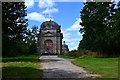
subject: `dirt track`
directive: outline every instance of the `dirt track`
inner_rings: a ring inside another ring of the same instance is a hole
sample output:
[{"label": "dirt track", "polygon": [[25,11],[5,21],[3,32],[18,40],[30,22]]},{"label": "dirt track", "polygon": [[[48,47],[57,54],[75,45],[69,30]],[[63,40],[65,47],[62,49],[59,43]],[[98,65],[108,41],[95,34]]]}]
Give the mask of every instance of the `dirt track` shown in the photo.
[{"label": "dirt track", "polygon": [[71,60],[60,58],[57,56],[41,56],[40,59],[42,67],[41,69],[43,70],[43,78],[91,78],[89,73],[88,75],[87,72],[82,68],[74,65],[69,61]]}]

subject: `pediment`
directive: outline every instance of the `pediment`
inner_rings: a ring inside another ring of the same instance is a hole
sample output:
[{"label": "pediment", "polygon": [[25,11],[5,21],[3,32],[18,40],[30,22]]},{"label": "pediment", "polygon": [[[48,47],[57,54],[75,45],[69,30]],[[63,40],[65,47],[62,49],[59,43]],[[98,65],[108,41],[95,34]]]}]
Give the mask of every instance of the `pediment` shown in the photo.
[{"label": "pediment", "polygon": [[42,35],[44,36],[54,36],[54,34],[50,32],[47,32]]}]

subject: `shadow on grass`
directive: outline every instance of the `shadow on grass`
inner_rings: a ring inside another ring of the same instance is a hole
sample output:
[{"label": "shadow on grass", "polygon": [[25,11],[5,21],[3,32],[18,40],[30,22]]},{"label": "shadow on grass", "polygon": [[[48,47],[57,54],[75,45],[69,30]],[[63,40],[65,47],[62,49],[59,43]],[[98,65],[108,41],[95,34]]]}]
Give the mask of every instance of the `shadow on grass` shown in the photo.
[{"label": "shadow on grass", "polygon": [[6,79],[17,80],[22,80],[25,79],[23,80],[29,79],[33,79],[34,80],[43,78],[42,77],[42,70],[29,67],[16,67],[10,66],[8,67],[3,67],[2,70],[2,79]]}]

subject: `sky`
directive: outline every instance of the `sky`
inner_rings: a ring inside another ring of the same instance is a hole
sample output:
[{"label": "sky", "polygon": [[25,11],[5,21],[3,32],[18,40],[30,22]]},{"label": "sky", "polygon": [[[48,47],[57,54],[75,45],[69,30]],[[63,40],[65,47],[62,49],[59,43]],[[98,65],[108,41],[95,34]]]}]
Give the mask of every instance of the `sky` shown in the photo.
[{"label": "sky", "polygon": [[30,28],[35,25],[39,27],[39,29],[41,24],[43,24],[41,23],[47,21],[52,20],[56,22],[60,25],[61,25],[61,31],[63,34],[63,41],[65,41],[65,42],[68,46],[70,51],[73,50],[77,49],[77,48],[79,44],[80,40],[82,40],[82,35],[84,35],[79,32],[79,31],[82,26],[78,24],[81,22],[80,16],[80,12],[84,6],[83,3],[84,0],[74,0],[74,2],[70,0],[26,0],[25,3],[25,4],[27,7],[27,17],[25,18],[28,18],[28,28]]},{"label": "sky", "polygon": [[68,45],[70,51],[71,50],[77,49],[78,45],[79,45],[79,41],[82,39],[82,35],[79,31],[81,26],[78,24],[81,22],[80,17],[80,12],[84,5],[83,6],[83,2],[54,2],[51,0],[41,0],[37,1],[31,0],[31,2],[29,1],[27,2],[26,0],[27,12],[28,24],[28,28],[30,28],[34,25],[37,25],[40,29],[40,24],[41,26],[42,22],[52,20],[56,22],[60,25],[61,25],[61,31],[63,34],[63,42],[64,40],[67,45]]}]

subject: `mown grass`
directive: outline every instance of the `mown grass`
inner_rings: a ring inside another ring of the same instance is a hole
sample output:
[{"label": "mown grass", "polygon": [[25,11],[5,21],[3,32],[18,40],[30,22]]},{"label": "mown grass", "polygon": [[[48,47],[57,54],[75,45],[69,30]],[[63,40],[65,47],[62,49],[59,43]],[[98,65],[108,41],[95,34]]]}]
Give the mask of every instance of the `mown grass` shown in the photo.
[{"label": "mown grass", "polygon": [[98,77],[102,78],[118,78],[118,58],[87,58],[83,57],[85,58],[78,58],[71,62],[74,64],[78,66],[82,67],[88,71],[90,73],[91,73],[102,75]]},{"label": "mown grass", "polygon": [[76,57],[64,55],[59,55],[59,57],[67,59],[75,59]]},{"label": "mown grass", "polygon": [[74,64],[78,66],[83,67],[86,71],[87,69],[87,72],[100,75],[100,76],[97,77],[102,78],[118,78],[118,67],[119,69],[118,64],[118,59],[120,58],[96,58],[92,56],[86,56],[74,57],[67,55],[62,55],[58,56],[60,57],[68,59],[75,59],[71,62]]},{"label": "mown grass", "polygon": [[40,66],[39,57],[41,56],[35,55],[28,55],[24,56],[12,57],[8,57],[2,58],[2,67],[1,65],[2,71],[2,76],[3,80],[5,78],[12,78],[17,79],[15,78],[20,79],[23,78],[21,79],[28,78],[35,78],[33,79],[38,78],[42,78],[42,71],[40,70]]}]

